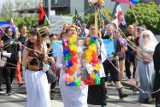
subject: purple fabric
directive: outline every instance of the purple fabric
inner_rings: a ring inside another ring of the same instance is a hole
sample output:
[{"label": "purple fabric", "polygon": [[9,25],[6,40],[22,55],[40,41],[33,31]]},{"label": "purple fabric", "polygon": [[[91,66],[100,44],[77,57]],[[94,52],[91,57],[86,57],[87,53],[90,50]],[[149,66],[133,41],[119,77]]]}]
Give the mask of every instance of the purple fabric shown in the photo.
[{"label": "purple fabric", "polygon": [[[11,27],[15,35],[16,32],[16,29],[11,23],[7,22],[0,22],[0,29],[4,29],[4,28]],[[2,31],[6,32],[4,30]]]},{"label": "purple fabric", "polygon": [[124,45],[126,48],[128,44],[126,40],[127,39],[122,38],[119,39],[120,43],[120,44],[124,43]]}]

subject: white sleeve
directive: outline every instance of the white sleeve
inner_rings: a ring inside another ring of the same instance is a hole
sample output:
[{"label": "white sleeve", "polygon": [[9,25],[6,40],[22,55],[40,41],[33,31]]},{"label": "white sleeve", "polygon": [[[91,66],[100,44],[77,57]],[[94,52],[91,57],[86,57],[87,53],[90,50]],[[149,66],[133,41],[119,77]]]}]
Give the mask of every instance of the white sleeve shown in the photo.
[{"label": "white sleeve", "polygon": [[62,45],[60,46],[59,46],[57,54],[57,58],[56,65],[58,68],[62,68],[63,64],[63,58],[64,60],[63,51]]}]

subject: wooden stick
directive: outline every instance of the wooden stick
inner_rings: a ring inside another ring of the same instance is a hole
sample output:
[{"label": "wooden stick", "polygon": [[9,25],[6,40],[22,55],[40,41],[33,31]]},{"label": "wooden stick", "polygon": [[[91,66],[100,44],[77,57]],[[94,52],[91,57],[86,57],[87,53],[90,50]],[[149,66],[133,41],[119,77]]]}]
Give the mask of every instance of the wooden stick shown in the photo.
[{"label": "wooden stick", "polygon": [[138,21],[136,17],[135,12],[132,5],[131,4],[131,9],[135,19],[136,24],[138,25]]}]

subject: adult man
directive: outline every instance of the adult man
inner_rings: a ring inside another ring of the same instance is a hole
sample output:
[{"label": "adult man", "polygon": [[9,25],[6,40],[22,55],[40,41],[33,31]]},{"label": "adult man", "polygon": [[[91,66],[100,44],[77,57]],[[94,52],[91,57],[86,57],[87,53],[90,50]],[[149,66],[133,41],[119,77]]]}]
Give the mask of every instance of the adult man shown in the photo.
[{"label": "adult man", "polygon": [[87,37],[89,35],[89,31],[86,27],[86,24],[84,22],[82,25],[82,30],[80,34],[78,35],[81,37]]},{"label": "adult man", "polygon": [[132,47],[135,41],[135,36],[136,32],[135,28],[136,24],[135,26],[133,25],[129,25],[127,29],[127,33],[125,34],[127,37],[129,41],[128,44],[128,50],[126,52],[126,58],[125,63],[126,75],[130,80],[131,78],[131,71],[130,68],[132,63],[133,67],[133,79],[135,76],[135,68],[136,70],[135,63],[135,55],[134,51],[131,47],[131,45]]}]

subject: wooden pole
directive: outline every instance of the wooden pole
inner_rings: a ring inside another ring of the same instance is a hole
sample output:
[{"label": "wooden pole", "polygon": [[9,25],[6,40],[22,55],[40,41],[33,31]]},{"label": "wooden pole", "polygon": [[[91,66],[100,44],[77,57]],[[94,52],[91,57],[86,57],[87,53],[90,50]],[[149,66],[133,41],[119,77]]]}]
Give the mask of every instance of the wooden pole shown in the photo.
[{"label": "wooden pole", "polygon": [[136,17],[135,12],[132,5],[131,4],[131,9],[135,19],[136,24],[138,25],[138,22]]}]

